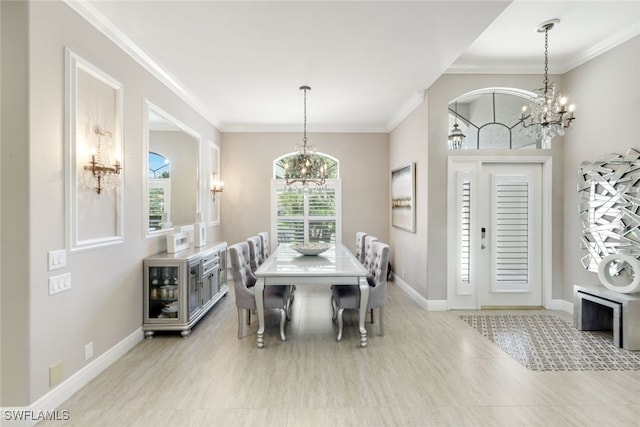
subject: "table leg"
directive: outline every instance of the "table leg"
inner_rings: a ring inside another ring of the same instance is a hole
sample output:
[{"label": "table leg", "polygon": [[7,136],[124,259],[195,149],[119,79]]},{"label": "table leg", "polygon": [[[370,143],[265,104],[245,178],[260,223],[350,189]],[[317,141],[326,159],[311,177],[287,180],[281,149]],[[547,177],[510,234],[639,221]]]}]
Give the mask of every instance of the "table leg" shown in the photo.
[{"label": "table leg", "polygon": [[360,298],[359,321],[359,328],[361,336],[361,340],[360,345],[363,348],[367,346],[367,332],[365,326],[365,321],[366,317],[369,294],[369,286],[367,281],[365,277],[361,277],[359,280]]},{"label": "table leg", "polygon": [[258,324],[257,339],[257,344],[258,348],[264,348],[264,332],[265,328],[264,321],[264,278],[258,278],[255,285],[255,297],[257,309]]}]

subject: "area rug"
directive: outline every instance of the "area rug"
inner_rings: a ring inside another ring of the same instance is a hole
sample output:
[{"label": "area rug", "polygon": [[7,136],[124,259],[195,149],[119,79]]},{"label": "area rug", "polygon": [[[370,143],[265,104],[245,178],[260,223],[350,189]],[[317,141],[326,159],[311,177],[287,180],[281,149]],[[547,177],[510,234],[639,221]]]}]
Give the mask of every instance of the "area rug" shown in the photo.
[{"label": "area rug", "polygon": [[599,333],[578,330],[567,322],[554,315],[463,315],[459,317],[528,369],[538,371],[609,371],[640,370],[640,351],[628,351],[614,346],[611,338]]}]

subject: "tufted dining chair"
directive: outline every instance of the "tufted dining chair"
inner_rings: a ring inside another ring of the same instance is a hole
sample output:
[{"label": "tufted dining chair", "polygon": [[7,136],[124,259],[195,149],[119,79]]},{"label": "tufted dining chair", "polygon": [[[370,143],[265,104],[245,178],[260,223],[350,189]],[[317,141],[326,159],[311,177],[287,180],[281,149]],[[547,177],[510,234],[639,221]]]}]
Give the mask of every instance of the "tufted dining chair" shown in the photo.
[{"label": "tufted dining chair", "polygon": [[253,272],[264,262],[262,238],[258,235],[248,237],[247,241],[249,245],[250,265],[251,271]]},{"label": "tufted dining chair", "polygon": [[261,239],[262,240],[263,254],[263,261],[267,259],[269,256],[269,245],[268,232],[259,232],[258,235]]},{"label": "tufted dining chair", "polygon": [[371,246],[373,242],[378,241],[377,237],[371,235],[367,235],[364,239],[364,252],[363,256],[364,258],[363,265],[369,270],[371,270],[370,266],[371,262]]},{"label": "tufted dining chair", "polygon": [[[367,310],[371,310],[371,321],[373,324],[373,309],[378,308],[379,312],[379,332],[382,337],[384,335],[383,312],[386,300],[387,282],[387,272],[390,254],[390,249],[388,245],[377,241],[371,243],[371,262],[370,275],[368,279],[370,289]],[[359,309],[360,303],[360,293],[358,285],[334,285],[332,288],[332,295],[333,319],[337,318],[338,330],[337,341],[341,341],[343,329],[343,311],[346,309]]]},{"label": "tufted dining chair", "polygon": [[[238,313],[238,337],[240,340],[243,336],[243,310],[247,310],[247,324],[250,324],[250,311],[257,308],[254,291],[255,287],[256,278],[251,270],[249,262],[249,243],[245,241],[229,246],[229,254],[233,275],[235,296]],[[265,309],[277,309],[280,313],[280,334],[282,341],[286,341],[285,328],[285,323],[290,317],[289,294],[290,290],[289,286],[265,286],[264,291],[264,305]]]},{"label": "tufted dining chair", "polygon": [[365,238],[368,234],[360,231],[356,233],[356,243],[355,256],[358,260],[360,263],[364,263],[364,258],[365,252],[364,250]]}]

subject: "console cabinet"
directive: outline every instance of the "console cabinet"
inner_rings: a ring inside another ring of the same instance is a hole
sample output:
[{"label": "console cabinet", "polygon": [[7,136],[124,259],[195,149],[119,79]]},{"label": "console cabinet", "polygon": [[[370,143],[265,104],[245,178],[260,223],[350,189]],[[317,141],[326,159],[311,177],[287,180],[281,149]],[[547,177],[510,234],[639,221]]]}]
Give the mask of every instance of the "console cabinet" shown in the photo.
[{"label": "console cabinet", "polygon": [[227,246],[226,242],[218,242],[198,248],[191,248],[175,253],[163,253],[144,259],[143,263],[144,289],[144,314],[143,329],[146,337],[152,337],[155,331],[180,331],[183,337],[189,336],[192,327],[229,291],[226,278],[226,254]]}]

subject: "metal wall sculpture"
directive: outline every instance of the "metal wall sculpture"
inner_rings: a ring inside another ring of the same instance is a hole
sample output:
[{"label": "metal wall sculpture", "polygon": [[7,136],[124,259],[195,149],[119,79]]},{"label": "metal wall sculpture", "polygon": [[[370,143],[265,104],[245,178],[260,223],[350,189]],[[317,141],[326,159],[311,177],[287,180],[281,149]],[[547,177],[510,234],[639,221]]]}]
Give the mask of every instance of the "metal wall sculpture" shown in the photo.
[{"label": "metal wall sculpture", "polygon": [[[625,155],[609,154],[601,157],[594,162],[583,162],[580,167],[578,189],[580,194],[579,213],[582,224],[581,246],[589,252],[582,260],[583,266],[590,271],[597,272],[600,279],[606,287],[624,293],[635,292],[640,284],[640,216],[640,152],[630,148]],[[621,282],[626,282],[623,286],[619,286]]]}]

